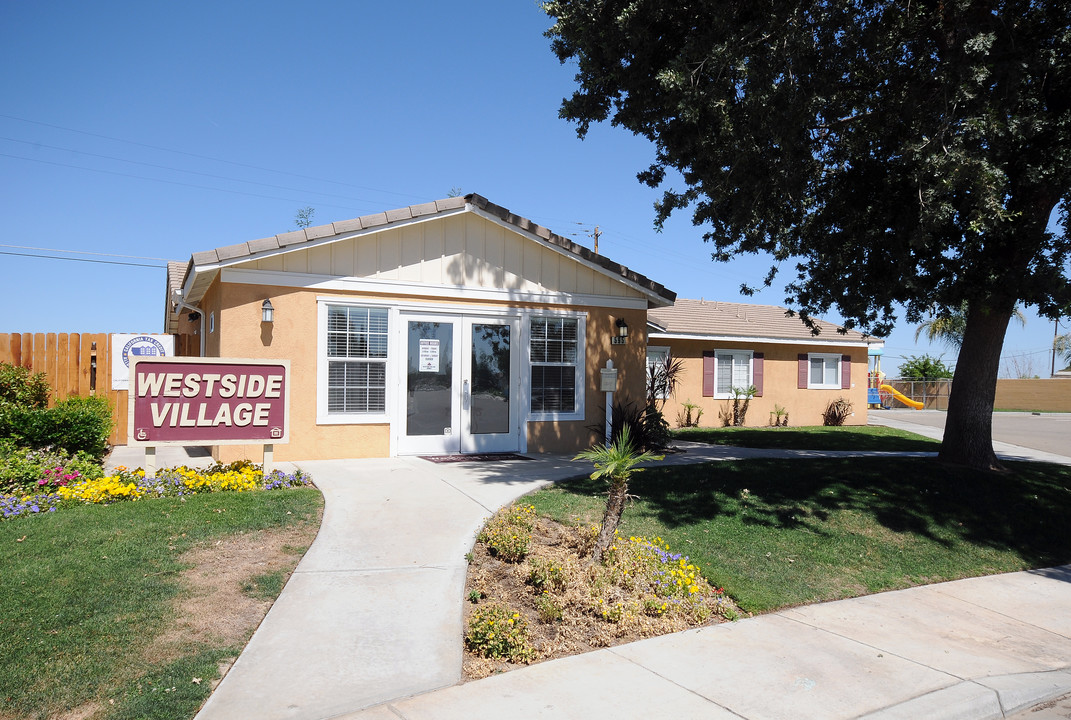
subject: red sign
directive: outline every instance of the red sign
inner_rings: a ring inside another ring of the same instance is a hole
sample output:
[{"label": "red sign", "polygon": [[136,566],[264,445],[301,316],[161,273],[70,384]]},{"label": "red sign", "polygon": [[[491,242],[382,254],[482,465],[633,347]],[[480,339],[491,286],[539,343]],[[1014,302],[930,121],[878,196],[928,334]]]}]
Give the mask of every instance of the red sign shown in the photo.
[{"label": "red sign", "polygon": [[129,415],[128,444],[145,446],[172,445],[210,445],[254,443],[283,444],[289,441],[289,361],[206,358],[141,358],[131,364],[128,405]]}]

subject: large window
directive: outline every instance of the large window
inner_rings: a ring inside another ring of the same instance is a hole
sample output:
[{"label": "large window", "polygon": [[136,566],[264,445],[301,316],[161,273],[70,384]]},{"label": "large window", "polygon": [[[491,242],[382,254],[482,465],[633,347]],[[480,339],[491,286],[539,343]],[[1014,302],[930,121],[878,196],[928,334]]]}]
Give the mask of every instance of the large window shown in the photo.
[{"label": "large window", "polygon": [[583,344],[580,321],[576,318],[562,317],[531,317],[529,326],[531,375],[530,398],[530,409],[533,414],[574,414],[582,411],[579,395],[583,352]]},{"label": "large window", "polygon": [[808,388],[815,389],[841,389],[842,385],[841,368],[841,356],[830,354],[812,354],[808,354]]},{"label": "large window", "polygon": [[332,414],[358,414],[383,413],[386,409],[386,366],[388,350],[388,309],[382,308],[327,306],[327,413]]}]

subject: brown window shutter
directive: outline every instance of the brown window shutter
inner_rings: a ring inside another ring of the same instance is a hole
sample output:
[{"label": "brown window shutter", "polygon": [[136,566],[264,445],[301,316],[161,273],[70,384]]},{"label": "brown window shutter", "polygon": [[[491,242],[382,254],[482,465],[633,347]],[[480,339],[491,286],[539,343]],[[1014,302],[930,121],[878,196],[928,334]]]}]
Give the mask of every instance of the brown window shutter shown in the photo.
[{"label": "brown window shutter", "polygon": [[841,389],[849,389],[851,386],[851,355],[842,355],[841,360]]},{"label": "brown window shutter", "polygon": [[809,366],[807,354],[801,353],[798,356],[798,389],[806,389],[808,386],[808,374]]},{"label": "brown window shutter", "polygon": [[753,353],[752,374],[752,383],[756,390],[755,396],[760,398],[763,394],[763,386],[764,354],[760,352]]},{"label": "brown window shutter", "polygon": [[715,359],[713,351],[703,351],[703,396],[710,397],[714,396],[715,380]]}]

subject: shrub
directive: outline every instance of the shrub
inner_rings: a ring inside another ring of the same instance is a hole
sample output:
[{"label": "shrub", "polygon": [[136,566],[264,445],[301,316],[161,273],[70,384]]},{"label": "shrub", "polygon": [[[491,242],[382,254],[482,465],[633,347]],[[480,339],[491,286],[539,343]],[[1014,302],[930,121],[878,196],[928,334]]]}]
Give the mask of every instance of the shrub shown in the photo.
[{"label": "shrub", "polygon": [[50,390],[43,373],[32,374],[27,368],[6,363],[0,363],[0,404],[7,403],[26,408],[44,408],[47,404]]},{"label": "shrub", "polygon": [[519,614],[496,604],[490,604],[473,611],[470,617],[465,638],[466,646],[474,653],[484,657],[502,659],[517,663],[529,663],[533,658],[535,653],[530,643],[527,622]]},{"label": "shrub", "polygon": [[18,444],[37,449],[51,447],[61,449],[69,453],[85,452],[98,459],[102,458],[107,449],[107,442],[112,426],[111,408],[106,398],[98,396],[94,397],[73,397],[60,401],[51,408],[40,408],[7,404],[0,406],[0,436],[13,438]]},{"label": "shrub", "polygon": [[[612,433],[611,442],[617,442],[623,429],[627,427],[633,446],[642,451],[656,451],[668,446],[672,437],[668,423],[655,404],[638,405],[632,402],[614,402],[611,411]],[[603,436],[605,431],[605,423],[591,428]]]},{"label": "shrub", "polygon": [[689,400],[683,403],[681,411],[678,412],[677,419],[677,425],[679,428],[692,427],[698,427],[703,413],[703,409]]},{"label": "shrub", "polygon": [[744,425],[750,401],[756,394],[757,388],[753,385],[745,388],[741,387],[731,387],[731,396],[723,410],[719,411],[719,415],[724,427],[732,426],[736,427]]},{"label": "shrub", "polygon": [[842,426],[846,420],[852,413],[852,404],[847,400],[842,397],[830,402],[823,412],[823,420],[825,426]]},{"label": "shrub", "polygon": [[563,592],[566,587],[566,575],[564,569],[561,565],[550,560],[539,558],[533,558],[529,563],[529,570],[526,583],[541,591],[548,591]]},{"label": "shrub", "polygon": [[534,507],[530,505],[512,505],[495,514],[480,533],[477,540],[486,544],[490,554],[506,562],[516,563],[521,561],[528,553],[531,541],[531,534],[534,524]]}]

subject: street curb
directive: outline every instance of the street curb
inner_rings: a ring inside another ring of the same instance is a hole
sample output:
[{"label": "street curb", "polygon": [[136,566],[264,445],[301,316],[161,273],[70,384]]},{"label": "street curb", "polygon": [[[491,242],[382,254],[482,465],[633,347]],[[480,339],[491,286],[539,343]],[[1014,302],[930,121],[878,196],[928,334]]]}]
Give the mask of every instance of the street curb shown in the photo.
[{"label": "street curb", "polygon": [[958,683],[863,716],[859,720],[915,720],[920,717],[932,720],[999,720],[1071,692],[1071,665],[1061,670],[1012,674],[962,681]]}]

